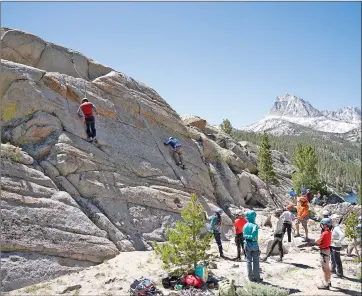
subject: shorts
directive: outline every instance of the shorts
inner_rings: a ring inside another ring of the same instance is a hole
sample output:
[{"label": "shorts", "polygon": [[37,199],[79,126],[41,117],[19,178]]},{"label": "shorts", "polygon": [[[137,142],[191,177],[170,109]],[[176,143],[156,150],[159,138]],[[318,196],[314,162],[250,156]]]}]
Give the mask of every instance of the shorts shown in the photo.
[{"label": "shorts", "polygon": [[323,269],[328,268],[329,268],[330,257],[330,253],[322,253],[321,251],[320,256],[320,262]]},{"label": "shorts", "polygon": [[298,218],[297,219],[296,224],[303,224],[301,225],[305,228],[307,228],[309,218],[308,216],[302,219]]}]

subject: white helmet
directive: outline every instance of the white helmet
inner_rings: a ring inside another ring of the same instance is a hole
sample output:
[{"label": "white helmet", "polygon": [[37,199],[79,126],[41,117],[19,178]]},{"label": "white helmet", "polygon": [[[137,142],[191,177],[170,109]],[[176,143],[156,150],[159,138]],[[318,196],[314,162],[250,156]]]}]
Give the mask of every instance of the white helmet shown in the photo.
[{"label": "white helmet", "polygon": [[341,218],[340,215],[336,214],[334,214],[329,218],[331,218],[333,222],[339,222],[340,218]]},{"label": "white helmet", "polygon": [[169,140],[173,139],[173,137],[169,137]]},{"label": "white helmet", "polygon": [[324,215],[322,216],[328,216],[329,214],[330,213],[326,210],[324,210],[322,214]]}]

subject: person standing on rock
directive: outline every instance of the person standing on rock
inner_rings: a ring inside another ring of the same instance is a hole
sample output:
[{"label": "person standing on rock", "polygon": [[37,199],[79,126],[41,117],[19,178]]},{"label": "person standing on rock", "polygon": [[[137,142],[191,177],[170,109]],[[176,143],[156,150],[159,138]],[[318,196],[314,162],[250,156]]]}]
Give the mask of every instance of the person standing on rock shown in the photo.
[{"label": "person standing on rock", "polygon": [[234,260],[241,260],[241,248],[242,248],[244,256],[246,256],[244,245],[243,229],[245,225],[248,221],[245,219],[245,215],[243,211],[240,210],[237,214],[237,217],[234,223],[235,235],[235,241],[237,249],[237,258]]},{"label": "person standing on rock", "polygon": [[243,232],[245,249],[247,261],[247,269],[248,277],[250,281],[260,282],[263,280],[260,276],[260,265],[259,260],[260,252],[258,242],[258,226],[255,222],[256,217],[256,213],[253,209],[246,212],[246,218],[248,222],[244,227]]},{"label": "person standing on rock", "polygon": [[93,109],[97,114],[97,110],[96,107],[85,98],[82,100],[82,104],[79,107],[77,112],[80,117],[83,117],[82,112],[84,115],[86,128],[87,136],[88,134],[88,139],[86,139],[90,142],[94,142],[93,141],[97,142],[96,135],[95,120],[93,112]]},{"label": "person standing on rock", "polygon": [[299,228],[300,230],[300,225],[301,223],[305,231],[305,237],[304,242],[306,242],[309,240],[308,235],[308,229],[309,211],[309,207],[307,197],[304,195],[299,198],[297,208],[297,212],[296,233],[295,237],[300,237],[300,233]]},{"label": "person standing on rock", "polygon": [[214,211],[214,215],[210,216],[211,217],[208,216],[206,211],[204,212],[205,214],[206,219],[210,221],[210,223],[209,232],[213,233],[216,243],[218,247],[219,253],[221,258],[224,258],[223,249],[221,239],[221,218],[222,210],[220,209],[218,209]]},{"label": "person standing on rock", "polygon": [[320,253],[320,261],[321,265],[324,275],[324,280],[321,285],[317,285],[318,289],[329,289],[331,285],[331,273],[329,264],[330,258],[330,249],[332,238],[331,227],[332,229],[332,222],[330,218],[323,218],[320,223],[320,225],[323,230],[323,231],[320,237],[316,242],[317,245],[319,245]]},{"label": "person standing on rock", "polygon": [[331,217],[333,228],[332,234],[331,255],[331,273],[336,274],[336,276],[342,278],[343,276],[343,270],[342,263],[340,255],[340,252],[342,248],[342,242],[345,236],[345,235],[341,228],[339,224],[341,218],[338,214],[333,214]]},{"label": "person standing on rock", "polygon": [[307,192],[306,195],[309,203],[310,201],[311,203],[312,197],[310,190],[311,189],[307,189]]},{"label": "person standing on rock", "polygon": [[173,151],[173,157],[175,161],[177,166],[181,166],[184,170],[185,168],[185,166],[183,162],[183,153],[181,145],[178,140],[172,137],[169,137],[168,141],[164,142],[164,145],[169,145],[172,147]]},{"label": "person standing on rock", "polygon": [[281,210],[277,210],[274,214],[277,219],[278,217],[278,220],[274,234],[274,239],[269,250],[266,255],[267,256],[263,258],[264,263],[266,261],[268,257],[270,257],[276,245],[278,244],[279,252],[280,257],[278,261],[281,262],[283,258],[283,239],[285,232],[285,230],[283,233],[283,225],[284,219],[282,216],[283,211],[282,209]]}]

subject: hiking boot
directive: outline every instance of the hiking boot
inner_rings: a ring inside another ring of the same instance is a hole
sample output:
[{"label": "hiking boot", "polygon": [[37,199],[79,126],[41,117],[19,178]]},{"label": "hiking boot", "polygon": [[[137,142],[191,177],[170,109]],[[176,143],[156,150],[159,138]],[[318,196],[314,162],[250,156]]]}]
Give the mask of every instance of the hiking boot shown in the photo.
[{"label": "hiking boot", "polygon": [[320,285],[317,285],[317,287],[318,289],[329,290],[329,289],[331,285],[331,283],[327,283],[323,281]]},{"label": "hiking boot", "polygon": [[261,261],[263,262],[266,262],[268,258],[269,257],[264,257],[264,259],[263,257]]},{"label": "hiking boot", "polygon": [[253,280],[258,283],[263,282],[263,278],[260,278],[258,279]]},{"label": "hiking boot", "polygon": [[332,276],[334,278],[343,278],[343,274],[333,273]]},{"label": "hiking boot", "polygon": [[309,242],[309,237],[308,239],[307,237],[303,239],[303,242]]},{"label": "hiking boot", "polygon": [[92,142],[93,140],[93,138],[92,137],[88,137],[87,140],[88,142]]},{"label": "hiking boot", "polygon": [[300,237],[300,236],[299,232],[298,234],[294,235],[295,239],[296,237]]}]

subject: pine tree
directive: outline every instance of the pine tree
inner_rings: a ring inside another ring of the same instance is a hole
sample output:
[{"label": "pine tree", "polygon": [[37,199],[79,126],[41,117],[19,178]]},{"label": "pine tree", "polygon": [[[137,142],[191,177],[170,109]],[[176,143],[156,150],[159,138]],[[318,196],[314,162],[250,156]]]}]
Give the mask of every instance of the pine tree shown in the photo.
[{"label": "pine tree", "polygon": [[177,221],[174,229],[170,228],[167,229],[166,234],[168,242],[161,244],[154,243],[154,247],[156,254],[160,255],[161,259],[164,264],[164,268],[168,270],[171,268],[176,267],[177,271],[181,273],[195,267],[199,261],[207,261],[210,256],[207,252],[211,246],[212,235],[208,233],[203,232],[205,215],[204,217],[204,209],[198,200],[196,194],[191,194],[191,200],[185,209],[180,213],[184,221]]},{"label": "pine tree", "polygon": [[223,131],[227,134],[231,136],[232,134],[233,127],[232,127],[231,123],[228,119],[224,119],[221,125],[220,126]]},{"label": "pine tree", "polygon": [[260,147],[258,154],[258,171],[259,171],[258,175],[266,184],[268,188],[270,184],[278,185],[277,184],[279,183],[276,176],[273,166],[271,152],[271,147],[269,143],[268,136],[264,131],[263,137],[262,135]]},{"label": "pine tree", "polygon": [[298,172],[294,173],[292,177],[294,189],[295,187],[299,194],[302,183],[308,188],[314,191],[321,190],[324,186],[320,180],[317,168],[318,159],[316,154],[312,147],[307,144],[304,146],[298,143],[296,151],[293,158],[293,165],[298,168]]}]

